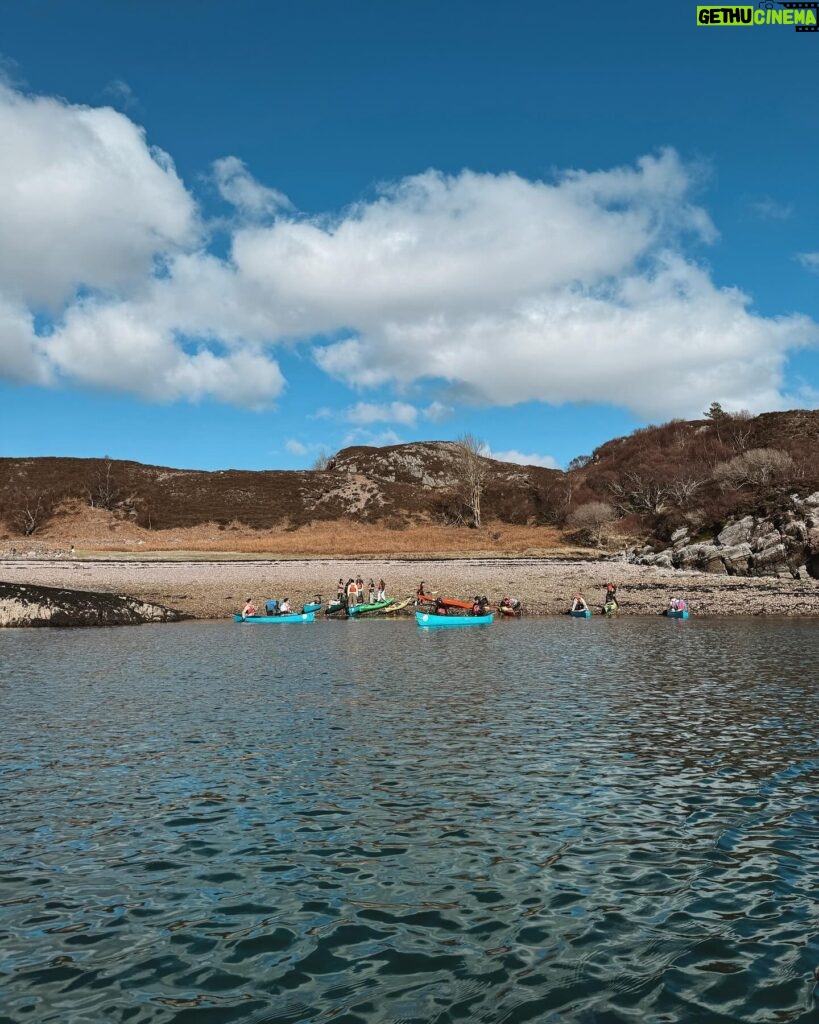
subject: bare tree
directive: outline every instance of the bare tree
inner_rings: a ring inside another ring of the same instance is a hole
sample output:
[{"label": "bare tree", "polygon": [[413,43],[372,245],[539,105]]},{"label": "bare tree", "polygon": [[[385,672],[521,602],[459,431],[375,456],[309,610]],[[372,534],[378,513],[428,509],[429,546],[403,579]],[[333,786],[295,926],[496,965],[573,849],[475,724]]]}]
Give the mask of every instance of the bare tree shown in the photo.
[{"label": "bare tree", "polygon": [[793,459],[787,452],[778,449],[763,448],[750,450],[716,466],[714,473],[715,478],[724,488],[763,487],[778,481],[784,481],[793,477],[796,471],[796,466]]},{"label": "bare tree", "polygon": [[484,442],[471,433],[464,433],[457,438],[455,442],[458,459],[458,479],[463,491],[464,501],[470,513],[475,528],[481,528],[481,500],[489,467],[485,455],[487,449]]},{"label": "bare tree", "polygon": [[567,474],[555,474],[549,477],[544,484],[537,488],[536,495],[543,512],[545,521],[557,524],[561,524],[565,522],[570,509],[574,488],[571,476]]},{"label": "bare tree", "polygon": [[665,510],[668,489],[667,485],[653,478],[644,476],[635,472],[626,472],[617,480],[611,483],[609,487],[618,508],[624,513],[633,512],[644,514],[658,514]]},{"label": "bare tree", "polygon": [[703,482],[689,475],[682,475],[675,480],[668,484],[667,490],[669,498],[678,509],[687,509],[691,503],[695,494],[702,486]]},{"label": "bare tree", "polygon": [[320,472],[329,469],[332,460],[332,456],[324,450],[322,449],[316,457],[310,467],[311,470]]},{"label": "bare tree", "polygon": [[46,491],[36,490],[31,490],[18,493],[16,497],[15,506],[11,512],[11,521],[14,527],[24,536],[30,536],[38,532],[53,513],[55,502],[53,496]]},{"label": "bare tree", "polygon": [[570,514],[567,521],[570,526],[576,529],[579,533],[598,547],[601,545],[604,528],[616,519],[616,513],[610,504],[600,501],[593,501],[581,505]]},{"label": "bare tree", "polygon": [[116,477],[112,460],[107,456],[102,465],[98,466],[91,484],[87,489],[88,500],[90,507],[112,510],[116,507],[120,500],[121,494]]},{"label": "bare tree", "polygon": [[725,417],[721,425],[721,433],[723,438],[738,454],[747,450],[754,432],[753,422],[750,412],[742,410]]}]

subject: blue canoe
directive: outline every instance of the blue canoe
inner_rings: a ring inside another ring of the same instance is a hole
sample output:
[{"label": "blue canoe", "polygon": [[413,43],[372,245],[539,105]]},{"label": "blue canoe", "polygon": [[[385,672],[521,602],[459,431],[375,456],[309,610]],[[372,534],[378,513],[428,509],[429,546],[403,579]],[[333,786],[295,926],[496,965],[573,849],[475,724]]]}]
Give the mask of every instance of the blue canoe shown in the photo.
[{"label": "blue canoe", "polygon": [[314,621],[314,612],[304,613],[288,614],[276,616],[249,616],[244,618],[239,614],[234,614],[234,622],[239,623],[262,624],[312,622]]},{"label": "blue canoe", "polygon": [[570,616],[575,617],[588,619],[592,616],[591,610],[588,609],[584,610],[580,610],[570,611]]},{"label": "blue canoe", "polygon": [[313,613],[317,611],[322,607],[321,602],[315,603],[308,603],[303,606],[302,613]]},{"label": "blue canoe", "polygon": [[454,616],[430,614],[416,611],[416,621],[419,626],[427,628],[448,628],[464,626],[488,625],[493,623],[493,614],[482,616],[476,616],[458,615]]},{"label": "blue canoe", "polygon": [[668,618],[685,619],[689,618],[689,610],[667,610],[666,614]]}]

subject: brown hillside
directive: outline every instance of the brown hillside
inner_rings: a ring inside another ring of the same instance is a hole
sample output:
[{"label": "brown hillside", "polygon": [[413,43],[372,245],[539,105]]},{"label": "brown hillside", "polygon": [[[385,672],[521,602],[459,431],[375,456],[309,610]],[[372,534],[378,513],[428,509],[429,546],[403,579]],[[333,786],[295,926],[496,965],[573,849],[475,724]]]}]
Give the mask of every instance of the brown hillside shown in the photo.
[{"label": "brown hillside", "polygon": [[[322,471],[193,471],[102,460],[62,459],[0,459],[0,517],[7,542],[22,534],[41,535],[47,523],[52,537],[71,535],[56,526],[71,515],[79,529],[82,510],[93,514],[87,537],[104,530],[111,534],[108,543],[93,546],[115,548],[121,542],[179,549],[189,537],[192,550],[292,550],[281,541],[286,531],[314,531],[311,550],[330,553],[345,536],[350,550],[437,551],[550,549],[564,542],[556,530],[546,545],[526,531],[546,526],[568,530],[568,541],[614,548],[636,542],[662,550],[683,527],[690,542],[714,538],[725,524],[748,514],[794,533],[793,559],[812,558],[815,545],[806,519],[800,527],[785,521],[795,510],[794,500],[819,492],[819,411],[797,411],[750,416],[725,414],[715,405],[707,418],[648,427],[602,445],[589,456],[575,460],[568,473],[483,459],[487,471],[481,511],[489,529],[456,538],[456,528],[469,525],[456,446],[450,442],[428,442],[379,448],[354,447],[341,450]],[[451,530],[452,545],[440,539]],[[523,531],[512,540],[509,530]]]},{"label": "brown hillside", "polygon": [[[457,470],[453,444],[443,442],[375,448],[358,447],[341,450],[325,471],[191,471],[144,465],[135,462],[58,458],[0,459],[0,517],[15,529],[25,508],[52,508],[64,502],[78,501],[117,513],[121,517],[153,530],[185,528],[207,523],[226,525],[235,521],[258,530],[284,525],[295,526],[348,518],[364,523],[383,521],[397,528],[419,519],[442,523],[456,516]],[[539,494],[556,472],[535,467],[518,467],[488,459],[484,515],[509,523],[524,523],[539,518]]]}]

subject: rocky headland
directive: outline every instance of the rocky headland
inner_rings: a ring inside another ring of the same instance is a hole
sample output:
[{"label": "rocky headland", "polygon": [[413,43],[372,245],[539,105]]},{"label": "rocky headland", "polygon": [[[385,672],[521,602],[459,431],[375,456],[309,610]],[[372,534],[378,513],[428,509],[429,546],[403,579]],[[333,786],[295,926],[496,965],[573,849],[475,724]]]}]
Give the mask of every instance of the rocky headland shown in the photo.
[{"label": "rocky headland", "polygon": [[189,614],[136,598],[105,592],[96,592],[22,583],[0,582],[0,627],[63,627],[133,625],[156,622],[174,622],[189,618]]}]

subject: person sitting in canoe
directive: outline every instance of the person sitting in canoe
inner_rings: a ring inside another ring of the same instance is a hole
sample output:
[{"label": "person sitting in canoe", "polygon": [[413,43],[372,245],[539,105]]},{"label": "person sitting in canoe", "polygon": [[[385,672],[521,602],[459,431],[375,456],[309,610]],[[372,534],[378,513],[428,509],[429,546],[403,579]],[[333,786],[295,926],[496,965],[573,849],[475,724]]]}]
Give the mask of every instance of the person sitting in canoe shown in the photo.
[{"label": "person sitting in canoe", "polygon": [[256,610],[251,598],[249,597],[246,601],[246,603],[242,611],[242,618],[245,619],[256,615]]},{"label": "person sitting in canoe", "polygon": [[674,597],[670,602],[667,612],[671,612],[684,611],[688,610],[687,602],[683,599]]},{"label": "person sitting in canoe", "polygon": [[380,602],[386,600],[386,584],[382,577],[379,582],[377,591],[376,600]]},{"label": "person sitting in canoe", "polygon": [[437,615],[447,615],[448,611],[446,606],[441,598],[437,598],[435,602],[434,609],[434,613]]},{"label": "person sitting in canoe", "polygon": [[279,603],[277,599],[271,599],[266,602],[265,607],[266,614],[269,616],[274,616],[278,614],[279,610]]},{"label": "person sitting in canoe", "polygon": [[575,595],[571,609],[571,612],[581,611],[585,612],[588,611],[588,606],[582,595],[578,593]]},{"label": "person sitting in canoe", "polygon": [[473,616],[480,616],[482,613],[482,608],[480,596],[475,595],[472,606],[469,613]]},{"label": "person sitting in canoe", "polygon": [[291,607],[289,601],[290,600],[286,597],[281,603],[279,607],[279,612],[278,614],[282,615],[291,614]]}]

